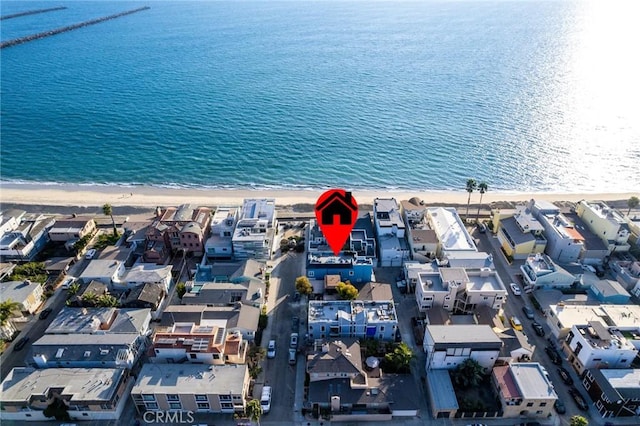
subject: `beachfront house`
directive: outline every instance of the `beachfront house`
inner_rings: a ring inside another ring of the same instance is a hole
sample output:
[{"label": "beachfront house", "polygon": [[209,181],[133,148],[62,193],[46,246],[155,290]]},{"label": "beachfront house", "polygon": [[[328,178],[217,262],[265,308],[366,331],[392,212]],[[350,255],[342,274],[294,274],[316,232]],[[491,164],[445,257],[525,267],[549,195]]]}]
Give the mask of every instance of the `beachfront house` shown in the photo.
[{"label": "beachfront house", "polygon": [[405,238],[405,224],[402,218],[398,204],[394,198],[385,199],[381,198],[375,198],[373,208],[373,218],[377,239],[380,266],[384,267],[401,266],[404,261],[410,259],[410,254],[409,247]]},{"label": "beachfront house", "polygon": [[557,264],[546,254],[538,254],[528,256],[524,265],[520,266],[523,276],[523,281],[526,288],[538,289],[563,288],[568,288],[578,281],[578,278]]},{"label": "beachfront house", "polygon": [[609,207],[606,203],[601,201],[593,202],[582,200],[577,204],[575,209],[577,214],[591,231],[602,240],[607,247],[609,255],[614,252],[628,252],[631,246],[628,241],[631,234],[629,224],[625,221],[624,216],[617,211]]},{"label": "beachfront house", "polygon": [[171,252],[181,251],[185,253],[191,253],[201,256],[204,252],[204,244],[208,235],[212,209],[207,207],[199,207],[189,204],[183,204],[178,207],[156,208],[156,216],[151,227],[146,230],[145,261],[163,263]]},{"label": "beachfront house", "polygon": [[49,236],[51,241],[64,243],[69,249],[75,242],[88,235],[94,235],[97,231],[97,227],[93,217],[69,217],[63,219],[57,220],[49,230]]},{"label": "beachfront house", "polygon": [[423,202],[415,197],[409,200],[405,200],[401,201],[401,212],[406,225],[406,233],[410,251],[411,259],[423,262],[428,262],[435,257],[439,247],[439,242],[438,237],[435,231],[431,226],[426,216],[426,208]]},{"label": "beachfront house", "polygon": [[436,255],[439,257],[443,257],[450,253],[452,254],[460,252],[478,252],[477,248],[473,239],[466,229],[465,225],[459,216],[456,209],[452,207],[432,207],[426,209],[426,219],[429,224],[429,229],[434,230],[439,243]]},{"label": "beachfront house", "polygon": [[38,214],[28,214],[23,210],[11,209],[0,212],[0,260],[5,261],[29,261],[33,260],[49,241],[49,231],[56,221],[51,217]]},{"label": "beachfront house", "polygon": [[276,218],[275,199],[245,199],[233,233],[232,240],[233,254],[235,259],[240,260],[248,259],[267,260],[271,258],[271,252],[275,234],[275,224]]},{"label": "beachfront house", "polygon": [[228,260],[233,257],[233,244],[232,240],[240,209],[237,207],[218,207],[212,217],[210,235],[205,244],[205,248],[206,256],[211,259],[217,259]]},{"label": "beachfront house", "polygon": [[543,235],[544,227],[533,214],[532,209],[533,205],[531,201],[526,205],[521,205],[516,208],[513,216],[504,218],[499,222],[497,234],[498,239],[505,254],[515,259],[524,259],[533,253],[543,253],[547,245],[547,241]]}]

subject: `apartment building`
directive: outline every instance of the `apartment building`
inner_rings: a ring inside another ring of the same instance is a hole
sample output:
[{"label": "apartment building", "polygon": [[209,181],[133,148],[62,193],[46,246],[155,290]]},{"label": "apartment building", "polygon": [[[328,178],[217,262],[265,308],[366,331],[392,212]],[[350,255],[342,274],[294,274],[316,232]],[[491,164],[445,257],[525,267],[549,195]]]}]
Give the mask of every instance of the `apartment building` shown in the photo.
[{"label": "apartment building", "polygon": [[246,365],[228,365],[218,366],[199,364],[143,364],[136,382],[131,391],[131,396],[138,413],[142,414],[147,411],[190,411],[196,413],[240,413],[244,412],[250,379],[249,372]]},{"label": "apartment building", "polygon": [[592,320],[582,325],[573,325],[566,338],[563,346],[568,356],[568,361],[580,375],[587,369],[598,368],[630,368],[631,364],[638,353],[638,349],[615,327],[609,327],[598,320]]},{"label": "apartment building", "polygon": [[405,224],[400,213],[399,207],[395,199],[392,198],[388,199],[374,198],[373,217],[377,238],[380,266],[384,267],[401,266],[404,261],[410,259],[410,252],[409,247],[405,238]]},{"label": "apartment building", "polygon": [[455,325],[426,325],[423,346],[426,356],[426,369],[454,369],[465,360],[469,358],[476,360],[485,369],[491,369],[500,355],[500,350],[503,344],[490,325]]},{"label": "apartment building", "polygon": [[451,268],[440,268],[434,264],[428,264],[406,263],[404,271],[410,288],[415,288],[415,296],[418,307],[421,312],[425,312],[434,306],[438,306],[448,311],[458,313],[472,313],[480,306],[487,306],[496,310],[501,309],[507,298],[507,292],[503,283],[496,271],[488,268],[477,269]]},{"label": "apartment building", "polygon": [[583,378],[582,383],[593,402],[596,409],[603,418],[618,417],[640,417],[640,369],[600,369],[596,368],[587,370]]}]

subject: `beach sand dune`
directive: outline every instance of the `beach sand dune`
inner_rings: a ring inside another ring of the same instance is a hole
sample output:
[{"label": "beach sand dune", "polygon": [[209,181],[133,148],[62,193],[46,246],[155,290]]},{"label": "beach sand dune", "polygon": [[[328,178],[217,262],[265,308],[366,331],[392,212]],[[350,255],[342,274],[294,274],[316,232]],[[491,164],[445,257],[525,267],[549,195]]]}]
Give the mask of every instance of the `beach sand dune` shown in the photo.
[{"label": "beach sand dune", "polygon": [[[128,187],[124,186],[46,185],[5,183],[0,186],[0,202],[2,206],[41,206],[38,210],[43,211],[42,206],[60,207],[76,207],[82,210],[95,211],[106,203],[133,211],[142,211],[151,210],[159,206],[174,206],[187,203],[205,206],[240,206],[244,198],[275,198],[277,206],[281,208],[288,206],[297,210],[310,211],[323,191],[285,190],[231,190],[162,188],[147,186]],[[623,202],[635,194],[625,193],[572,194],[566,193],[510,193],[489,191],[483,195],[482,204],[487,207],[497,203],[511,203],[527,201],[531,199],[575,202],[585,199]],[[359,205],[371,205],[376,197],[383,198],[395,197],[398,201],[418,197],[428,205],[449,205],[453,206],[466,205],[468,195],[466,191],[453,192],[427,191],[352,191]],[[480,194],[474,191],[471,195],[471,206],[479,202]]]}]

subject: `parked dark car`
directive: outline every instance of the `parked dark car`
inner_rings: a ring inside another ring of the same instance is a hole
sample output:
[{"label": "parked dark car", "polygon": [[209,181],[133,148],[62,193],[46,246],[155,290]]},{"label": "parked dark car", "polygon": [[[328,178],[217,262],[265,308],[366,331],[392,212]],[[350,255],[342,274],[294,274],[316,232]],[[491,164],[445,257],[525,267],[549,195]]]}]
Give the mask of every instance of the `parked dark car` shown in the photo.
[{"label": "parked dark car", "polygon": [[522,309],[525,315],[528,319],[534,319],[534,313],[533,309],[527,306],[523,306]]},{"label": "parked dark car", "polygon": [[588,410],[588,406],[581,394],[578,391],[575,387],[571,387],[569,390],[569,394],[571,395],[579,409],[586,411]]},{"label": "parked dark car", "polygon": [[296,302],[300,300],[300,294],[299,292],[295,292],[294,295],[294,301]]},{"label": "parked dark car", "polygon": [[300,321],[299,317],[293,317],[292,320],[292,330],[293,332],[297,332],[299,327]]},{"label": "parked dark car", "polygon": [[561,367],[557,369],[557,371],[564,383],[568,385],[573,385],[573,380],[568,371],[564,368]]},{"label": "parked dark car", "polygon": [[401,342],[402,340],[401,334],[399,329],[396,329],[395,338],[395,342]]},{"label": "parked dark car", "polygon": [[42,320],[46,319],[50,314],[52,312],[52,308],[45,308],[39,315],[39,319]]},{"label": "parked dark car", "polygon": [[532,326],[534,330],[537,335],[542,337],[546,334],[545,333],[544,329],[540,323],[534,321],[532,324]]},{"label": "parked dark car", "polygon": [[560,365],[562,364],[562,359],[555,349],[550,346],[546,346],[548,347],[545,347],[545,351],[551,360],[553,364]]},{"label": "parked dark car", "polygon": [[558,414],[565,414],[566,412],[566,407],[563,402],[559,399],[557,399],[554,404],[554,407]]},{"label": "parked dark car", "polygon": [[15,345],[14,348],[15,351],[19,351],[24,348],[24,346],[28,343],[29,339],[28,337],[23,337],[19,339]]}]

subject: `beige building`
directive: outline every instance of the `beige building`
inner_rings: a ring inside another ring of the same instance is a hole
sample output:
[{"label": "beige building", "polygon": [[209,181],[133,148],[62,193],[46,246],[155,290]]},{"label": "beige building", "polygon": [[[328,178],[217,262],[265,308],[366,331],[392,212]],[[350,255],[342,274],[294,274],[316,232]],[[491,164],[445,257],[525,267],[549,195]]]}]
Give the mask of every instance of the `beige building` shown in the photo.
[{"label": "beige building", "polygon": [[631,234],[629,225],[624,219],[623,215],[611,208],[605,203],[601,201],[593,202],[582,200],[576,206],[576,212],[590,230],[608,246],[609,252],[627,252],[630,248],[628,241]]},{"label": "beige building", "polygon": [[533,202],[526,205],[518,206],[514,212],[513,216],[502,218],[499,222],[497,234],[498,239],[505,253],[515,259],[524,259],[532,253],[543,253],[547,245],[547,241],[543,235],[544,229],[543,225],[535,218],[532,212]]},{"label": "beige building", "polygon": [[195,413],[226,413],[243,412],[250,381],[249,371],[246,365],[234,365],[216,366],[197,364],[144,364],[131,391],[131,395],[138,413],[143,413],[147,411],[191,411]]},{"label": "beige building", "polygon": [[33,314],[42,303],[43,287],[40,283],[34,283],[28,280],[23,281],[12,281],[0,283],[0,302],[4,302],[10,300],[21,304],[20,310],[25,313]]},{"label": "beige building", "polygon": [[44,415],[43,410],[56,399],[61,400],[68,406],[68,413],[72,420],[118,420],[126,404],[126,396],[133,382],[125,369],[117,368],[50,368],[46,369],[14,368],[2,383],[2,392],[0,398],[0,418],[4,421],[15,421],[20,423],[28,421],[52,421]]},{"label": "beige building", "polygon": [[56,221],[53,226],[49,230],[49,236],[51,241],[58,242],[76,241],[87,235],[93,235],[97,230],[96,224],[93,218],[81,217],[77,217],[75,218],[70,218]]},{"label": "beige building", "polygon": [[503,412],[503,417],[512,418],[546,418],[553,414],[553,406],[558,397],[542,366],[538,363],[513,363],[509,365],[494,367],[492,373],[492,382],[495,387]]}]

